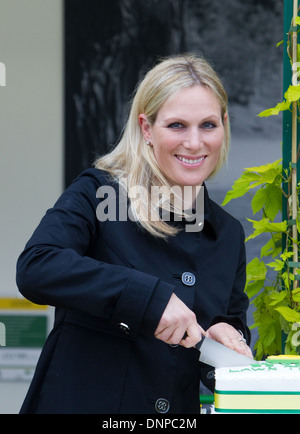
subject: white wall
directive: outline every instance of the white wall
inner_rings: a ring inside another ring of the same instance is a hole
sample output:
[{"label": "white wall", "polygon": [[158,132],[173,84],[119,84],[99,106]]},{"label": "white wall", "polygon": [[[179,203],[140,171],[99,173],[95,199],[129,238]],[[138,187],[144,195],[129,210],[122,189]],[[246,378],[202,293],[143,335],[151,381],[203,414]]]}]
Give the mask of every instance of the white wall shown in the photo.
[{"label": "white wall", "polygon": [[[17,297],[18,293],[15,282],[15,266],[17,258],[40,219],[61,193],[63,188],[63,5],[62,0],[0,0],[0,62],[4,62],[6,69],[6,87],[0,86],[0,205],[1,209],[0,226],[0,247],[1,251],[0,270],[0,297]],[[0,383],[0,413],[11,413],[18,412],[20,404],[28,387],[28,383]]]}]

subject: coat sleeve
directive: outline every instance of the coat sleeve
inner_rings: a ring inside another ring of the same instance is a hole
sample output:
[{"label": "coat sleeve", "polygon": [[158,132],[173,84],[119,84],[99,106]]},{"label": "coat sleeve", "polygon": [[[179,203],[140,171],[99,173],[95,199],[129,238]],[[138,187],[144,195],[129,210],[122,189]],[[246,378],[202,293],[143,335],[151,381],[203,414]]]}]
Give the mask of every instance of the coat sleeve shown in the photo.
[{"label": "coat sleeve", "polygon": [[[239,250],[239,257],[238,264],[229,304],[226,314],[217,316],[212,319],[210,326],[220,322],[225,322],[231,325],[235,328],[243,333],[248,345],[250,345],[251,338],[251,334],[247,324],[247,320],[246,315],[249,304],[249,300],[244,291],[246,279],[246,265],[245,242],[245,237],[243,229],[239,222],[240,244],[236,246]],[[214,369],[207,365],[201,363],[201,381],[212,393],[215,388]]]},{"label": "coat sleeve", "polygon": [[250,345],[251,338],[251,334],[247,324],[247,320],[246,316],[249,305],[249,299],[245,292],[246,274],[246,264],[245,239],[244,230],[239,222],[240,243],[237,247],[239,250],[239,259],[236,273],[229,304],[226,315],[221,315],[214,318],[211,323],[210,326],[219,322],[226,322],[230,324],[239,331],[243,333],[248,345]]},{"label": "coat sleeve", "polygon": [[98,178],[86,175],[79,177],[62,195],[52,209],[48,210],[25,247],[17,262],[17,273],[16,278],[18,287],[23,296],[37,304],[50,305],[80,311],[87,314],[107,320],[116,325],[124,323],[128,326],[133,337],[142,329],[146,333],[154,333],[156,327],[174,289],[173,285],[162,281],[158,278],[124,266],[105,263],[89,256],[89,250],[92,244],[101,240],[98,235],[99,225],[96,215],[97,200],[96,191],[99,186]]}]

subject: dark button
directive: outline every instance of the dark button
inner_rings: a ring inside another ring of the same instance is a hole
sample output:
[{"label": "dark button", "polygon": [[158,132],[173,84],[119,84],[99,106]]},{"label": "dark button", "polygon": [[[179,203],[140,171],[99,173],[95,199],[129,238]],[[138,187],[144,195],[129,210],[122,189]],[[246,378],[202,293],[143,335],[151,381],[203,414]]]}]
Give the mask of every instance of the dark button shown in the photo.
[{"label": "dark button", "polygon": [[130,334],[131,331],[129,326],[127,324],[123,323],[119,323],[117,324],[119,328],[127,334]]},{"label": "dark button", "polygon": [[207,379],[214,379],[215,377],[215,371],[213,370],[211,371],[209,371],[206,376],[207,376]]},{"label": "dark button", "polygon": [[159,413],[167,413],[169,411],[170,405],[169,401],[163,398],[160,398],[156,401],[155,406],[155,410]]},{"label": "dark button", "polygon": [[195,276],[190,272],[184,272],[182,275],[181,279],[184,284],[188,286],[193,286],[195,284],[196,280]]}]

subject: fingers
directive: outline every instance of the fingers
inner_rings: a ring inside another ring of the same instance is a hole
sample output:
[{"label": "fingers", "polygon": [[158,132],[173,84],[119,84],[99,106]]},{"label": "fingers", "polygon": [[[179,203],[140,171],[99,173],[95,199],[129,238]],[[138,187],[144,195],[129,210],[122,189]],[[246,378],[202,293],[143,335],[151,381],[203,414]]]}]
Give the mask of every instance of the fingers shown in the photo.
[{"label": "fingers", "polygon": [[194,313],[173,293],[163,314],[156,330],[154,334],[156,338],[161,340],[169,344],[176,345],[180,344],[188,348],[193,346],[201,340],[201,336],[205,333],[203,329],[198,324]]},{"label": "fingers", "polygon": [[182,345],[188,348],[193,346],[200,341],[202,336],[205,332],[204,331],[195,320],[195,321],[185,324],[185,320],[182,324],[180,322],[175,326],[171,324],[165,328],[160,331],[155,331],[155,337],[169,344],[176,345]]},{"label": "fingers", "polygon": [[191,348],[201,341],[203,335],[205,335],[205,331],[196,322],[191,324],[183,333],[184,328],[179,327],[174,330],[170,328],[165,329],[159,333],[155,333],[155,337],[171,345],[181,345],[187,348]]},{"label": "fingers", "polygon": [[230,325],[226,323],[219,323],[210,327],[207,332],[207,336],[217,341],[231,349],[235,350],[235,351],[248,357],[253,358],[252,352],[250,348],[247,344],[246,341],[237,330]]},{"label": "fingers", "polygon": [[245,340],[242,338],[240,337],[237,339],[232,340],[233,349],[237,352],[251,358],[253,358],[253,356],[252,352],[250,348],[247,344]]},{"label": "fingers", "polygon": [[205,332],[200,325],[196,322],[192,324],[191,324],[186,331],[184,336],[179,343],[181,345],[187,348],[190,348],[194,346],[199,342],[201,341],[203,335],[204,336],[205,336]]},{"label": "fingers", "polygon": [[244,339],[239,335],[240,336],[235,336],[230,338],[224,339],[223,339],[221,343],[231,349],[235,351],[248,357],[254,358],[251,350]]}]

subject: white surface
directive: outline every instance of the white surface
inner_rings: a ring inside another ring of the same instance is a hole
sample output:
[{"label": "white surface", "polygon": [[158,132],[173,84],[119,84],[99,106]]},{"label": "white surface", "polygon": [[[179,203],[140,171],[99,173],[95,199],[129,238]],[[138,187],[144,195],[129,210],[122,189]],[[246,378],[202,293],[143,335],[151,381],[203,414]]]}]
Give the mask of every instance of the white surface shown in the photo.
[{"label": "white surface", "polygon": [[300,366],[293,367],[277,364],[275,365],[271,364],[267,365],[266,363],[262,362],[259,367],[257,363],[248,367],[223,368],[219,368],[215,370],[216,388],[217,391],[284,391],[295,391],[300,392]]}]

